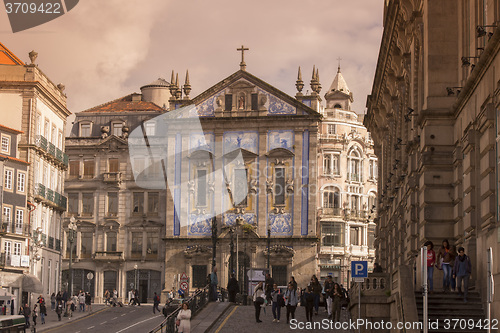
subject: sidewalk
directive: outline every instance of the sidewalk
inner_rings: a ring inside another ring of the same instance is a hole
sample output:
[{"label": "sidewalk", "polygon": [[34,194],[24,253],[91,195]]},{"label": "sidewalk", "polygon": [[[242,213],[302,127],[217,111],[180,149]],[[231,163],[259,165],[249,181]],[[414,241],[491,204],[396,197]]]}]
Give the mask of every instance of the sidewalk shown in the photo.
[{"label": "sidewalk", "polygon": [[191,333],[203,333],[208,331],[219,319],[225,312],[226,310],[230,308],[233,303],[225,302],[211,302],[191,320]]},{"label": "sidewalk", "polygon": [[[61,321],[58,320],[58,317],[55,311],[50,309],[50,303],[47,311],[47,315],[45,318],[45,324],[41,324],[41,316],[37,316],[37,323],[36,328],[37,332],[42,332],[49,331],[50,329],[58,327],[72,321],[74,321],[87,316],[98,312],[105,311],[109,306],[102,304],[92,304],[92,312],[79,312],[78,310],[74,312],[72,318],[65,317],[61,314]],[[30,318],[31,328],[33,325],[32,318]]]}]

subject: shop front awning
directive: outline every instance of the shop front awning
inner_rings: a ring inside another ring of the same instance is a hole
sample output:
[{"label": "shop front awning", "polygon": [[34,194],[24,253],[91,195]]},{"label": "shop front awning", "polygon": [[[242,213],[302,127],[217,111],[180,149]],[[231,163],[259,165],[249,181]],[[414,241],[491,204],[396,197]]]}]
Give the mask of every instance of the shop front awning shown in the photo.
[{"label": "shop front awning", "polygon": [[21,288],[25,292],[42,293],[43,291],[43,287],[41,281],[35,276],[31,274],[25,273],[20,277],[13,283],[10,285],[13,287],[17,287]]}]

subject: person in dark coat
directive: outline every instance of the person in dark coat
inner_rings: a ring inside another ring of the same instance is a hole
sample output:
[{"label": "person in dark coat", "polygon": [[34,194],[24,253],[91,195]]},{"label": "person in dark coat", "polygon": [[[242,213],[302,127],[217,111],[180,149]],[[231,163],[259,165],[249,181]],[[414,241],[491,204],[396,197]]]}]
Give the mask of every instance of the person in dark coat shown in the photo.
[{"label": "person in dark coat", "polygon": [[229,302],[235,303],[236,297],[236,295],[239,291],[239,287],[237,279],[236,279],[234,274],[231,274],[231,276],[229,280],[227,285],[227,289],[229,294]]},{"label": "person in dark coat", "polygon": [[156,294],[158,293],[154,292],[153,303],[153,314],[155,314],[155,310],[159,312],[161,311],[159,309],[158,306],[160,302],[160,297]]},{"label": "person in dark coat", "polygon": [[265,290],[266,298],[268,302],[269,305],[272,299],[271,294],[273,290],[274,282],[274,280],[269,273],[266,274],[265,283]]},{"label": "person in dark coat", "polygon": [[319,304],[320,300],[320,296],[322,291],[322,287],[319,281],[315,275],[313,275],[309,286],[311,286],[313,294],[314,294],[314,303],[315,315],[318,315]]},{"label": "person in dark coat", "polygon": [[58,320],[61,321],[61,315],[63,311],[62,306],[62,301],[58,301],[56,305],[56,313],[58,316]]},{"label": "person in dark coat", "polygon": [[31,310],[28,304],[26,303],[23,309],[23,314],[25,318],[26,324],[26,328],[29,328],[30,326],[30,319],[29,319],[31,315]]},{"label": "person in dark coat", "polygon": [[46,312],[46,307],[45,302],[44,302],[40,304],[40,312],[41,320],[41,324],[45,324],[45,317],[47,313]]},{"label": "person in dark coat", "polygon": [[312,322],[313,313],[315,296],[312,289],[312,286],[308,286],[306,290],[303,295],[303,298],[302,298],[305,303],[306,319],[308,322]]},{"label": "person in dark coat", "polygon": [[468,289],[468,285],[469,279],[471,272],[471,262],[469,257],[464,253],[464,248],[459,246],[458,251],[458,255],[455,259],[455,262],[453,270],[453,277],[457,279],[457,288],[460,297],[462,293],[461,289],[462,285],[463,280],[464,294],[463,292],[464,298],[464,302],[467,302]]},{"label": "person in dark coat", "polygon": [[68,299],[68,292],[65,290],[62,295],[63,308],[67,309],[66,308],[66,306]]}]

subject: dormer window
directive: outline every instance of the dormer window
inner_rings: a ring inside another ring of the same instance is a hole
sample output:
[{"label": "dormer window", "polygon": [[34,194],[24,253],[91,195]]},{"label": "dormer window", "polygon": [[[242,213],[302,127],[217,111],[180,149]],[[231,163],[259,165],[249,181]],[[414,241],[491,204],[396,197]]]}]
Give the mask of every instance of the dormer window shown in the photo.
[{"label": "dormer window", "polygon": [[339,109],[341,109],[343,107],[339,104],[335,104],[334,108]]},{"label": "dormer window", "polygon": [[91,135],[91,123],[81,123],[80,126],[80,137],[90,137]]},{"label": "dormer window", "polygon": [[112,135],[114,135],[118,137],[120,137],[122,134],[123,123],[121,122],[113,122],[112,125]]}]

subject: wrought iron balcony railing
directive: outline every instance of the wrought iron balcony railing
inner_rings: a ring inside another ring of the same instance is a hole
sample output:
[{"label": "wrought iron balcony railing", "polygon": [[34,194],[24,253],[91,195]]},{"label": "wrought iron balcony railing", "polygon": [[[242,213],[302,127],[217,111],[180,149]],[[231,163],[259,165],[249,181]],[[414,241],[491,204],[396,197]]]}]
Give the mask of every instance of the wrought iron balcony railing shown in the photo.
[{"label": "wrought iron balcony railing", "polygon": [[42,183],[37,183],[35,186],[35,199],[55,208],[59,210],[65,211],[67,207],[67,198],[61,194],[51,189],[47,188]]}]

